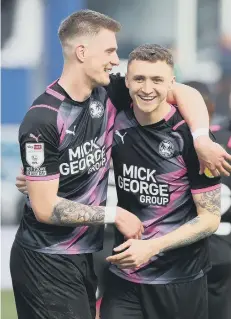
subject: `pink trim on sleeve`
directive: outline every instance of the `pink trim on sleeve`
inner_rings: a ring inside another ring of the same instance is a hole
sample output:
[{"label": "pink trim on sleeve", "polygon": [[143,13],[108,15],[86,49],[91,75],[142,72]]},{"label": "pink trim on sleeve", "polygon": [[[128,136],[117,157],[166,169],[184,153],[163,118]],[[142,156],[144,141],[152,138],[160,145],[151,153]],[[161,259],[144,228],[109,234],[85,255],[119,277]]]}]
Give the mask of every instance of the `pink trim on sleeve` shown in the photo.
[{"label": "pink trim on sleeve", "polygon": [[31,109],[40,108],[46,108],[51,110],[54,111],[58,112],[59,111],[55,108],[48,105],[41,104],[39,105],[35,105],[30,108],[31,111]]},{"label": "pink trim on sleeve", "polygon": [[183,121],[178,122],[173,128],[174,131],[180,126],[185,123],[185,120],[181,120]]},{"label": "pink trim on sleeve", "polygon": [[46,87],[49,88],[55,84],[57,82],[58,82],[59,79],[57,79],[49,85]]},{"label": "pink trim on sleeve", "polygon": [[65,96],[61,94],[60,93],[55,91],[52,89],[48,87],[46,90],[46,94],[47,93],[53,96],[62,101],[65,99]]},{"label": "pink trim on sleeve", "polygon": [[61,176],[60,175],[58,172],[58,174],[46,176],[26,176],[26,180],[33,181],[47,181],[57,179]]},{"label": "pink trim on sleeve", "polygon": [[217,132],[221,130],[221,126],[219,125],[211,125],[210,128],[211,132]]},{"label": "pink trim on sleeve", "polygon": [[173,116],[176,111],[176,108],[172,105],[171,104],[171,108],[170,112],[166,115],[164,119],[166,120],[164,121],[167,121]]},{"label": "pink trim on sleeve", "polygon": [[208,192],[216,189],[221,188],[221,184],[217,184],[213,186],[200,189],[191,189],[191,193],[193,194],[197,194],[205,192]]}]

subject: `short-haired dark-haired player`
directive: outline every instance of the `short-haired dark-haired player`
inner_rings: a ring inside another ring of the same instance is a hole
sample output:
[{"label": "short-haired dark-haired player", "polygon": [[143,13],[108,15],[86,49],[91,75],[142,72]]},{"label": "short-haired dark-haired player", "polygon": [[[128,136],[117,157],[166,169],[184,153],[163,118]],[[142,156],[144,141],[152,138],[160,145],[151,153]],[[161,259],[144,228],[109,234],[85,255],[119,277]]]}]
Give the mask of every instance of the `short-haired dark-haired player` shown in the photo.
[{"label": "short-haired dark-haired player", "polygon": [[[114,222],[119,230],[128,238],[134,237],[139,238],[142,232],[142,224],[136,216],[119,207],[105,208],[109,167],[113,137],[114,121],[117,111],[128,105],[129,96],[122,77],[109,75],[113,67],[118,64],[116,34],[120,27],[119,23],[104,15],[90,10],[84,10],[72,14],[61,23],[59,34],[64,56],[64,67],[61,77],[47,88],[33,103],[20,126],[19,139],[24,172],[26,176],[29,198],[24,210],[24,214],[11,251],[11,273],[18,315],[19,319],[50,318],[95,318],[95,301],[96,279],[93,267],[92,253],[102,249],[103,241],[103,224]],[[207,111],[201,96],[195,89],[177,84],[169,96],[177,103],[181,112],[193,132],[198,155],[202,159],[202,163],[209,165],[216,175],[216,169],[224,173],[231,169],[225,159],[229,160],[228,154],[208,138],[208,126]],[[201,116],[196,116],[199,111]]]},{"label": "short-haired dark-haired player", "polygon": [[133,101],[133,107],[118,113],[115,122],[115,131],[112,152],[118,200],[118,205],[132,212],[142,221],[144,228],[142,240],[130,239],[124,242],[124,236],[116,230],[115,254],[107,259],[113,264],[109,267],[111,271],[101,308],[101,319],[125,319],[129,318],[142,319],[208,319],[208,310],[207,273],[210,268],[210,264],[207,237],[213,234],[219,226],[220,218],[220,177],[210,178],[203,174],[199,175],[199,162],[193,144],[193,140],[189,128],[181,116],[176,107],[167,103],[166,97],[174,82],[173,61],[171,53],[166,49],[157,45],[143,45],[134,50],[129,56],[126,83]]}]

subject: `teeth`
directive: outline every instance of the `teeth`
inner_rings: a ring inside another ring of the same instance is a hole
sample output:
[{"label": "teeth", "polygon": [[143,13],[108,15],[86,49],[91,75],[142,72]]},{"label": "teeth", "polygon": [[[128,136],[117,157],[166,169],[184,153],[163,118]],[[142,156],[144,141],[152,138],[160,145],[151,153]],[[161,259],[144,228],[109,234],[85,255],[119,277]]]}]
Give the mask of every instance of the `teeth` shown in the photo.
[{"label": "teeth", "polygon": [[154,97],[139,97],[144,100],[150,101],[154,99]]}]

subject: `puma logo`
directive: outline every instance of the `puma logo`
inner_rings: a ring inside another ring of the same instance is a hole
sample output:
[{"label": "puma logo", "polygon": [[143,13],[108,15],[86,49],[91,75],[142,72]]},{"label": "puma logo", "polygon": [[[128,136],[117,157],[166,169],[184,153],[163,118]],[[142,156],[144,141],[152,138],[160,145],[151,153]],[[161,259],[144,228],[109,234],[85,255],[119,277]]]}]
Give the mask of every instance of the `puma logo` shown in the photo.
[{"label": "puma logo", "polygon": [[37,144],[39,141],[39,137],[42,135],[40,134],[36,137],[35,135],[31,133],[29,136],[30,137],[36,140]]},{"label": "puma logo", "polygon": [[66,132],[66,134],[70,134],[74,136],[75,136],[75,130],[76,126],[74,126],[73,131],[67,129]]},{"label": "puma logo", "polygon": [[115,134],[118,135],[121,139],[121,140],[124,145],[124,138],[127,133],[126,131],[124,134],[125,135],[121,135],[119,131],[117,130],[116,129]]}]

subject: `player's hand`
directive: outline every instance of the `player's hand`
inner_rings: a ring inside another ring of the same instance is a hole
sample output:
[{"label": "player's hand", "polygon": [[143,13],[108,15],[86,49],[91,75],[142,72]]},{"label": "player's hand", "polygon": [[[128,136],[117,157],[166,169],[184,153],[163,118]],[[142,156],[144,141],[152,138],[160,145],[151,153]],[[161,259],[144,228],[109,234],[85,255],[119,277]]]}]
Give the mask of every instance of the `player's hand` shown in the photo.
[{"label": "player's hand", "polygon": [[[159,249],[157,246],[154,250],[153,248],[153,244],[148,240],[140,240],[130,239],[114,249],[114,251],[119,254],[107,257],[106,260],[111,263],[116,265],[120,268],[124,269],[129,268],[138,268],[149,261],[151,257],[159,253]],[[122,250],[127,249],[124,251]]]},{"label": "player's hand", "polygon": [[210,170],[213,176],[219,176],[220,174],[225,176],[229,176],[231,171],[231,165],[227,162],[231,162],[231,155],[226,152],[220,145],[212,141],[209,137],[205,136],[199,136],[194,142],[194,146],[198,156],[198,158],[200,162],[200,174],[204,174],[203,173],[206,167]]},{"label": "player's hand", "polygon": [[23,175],[22,173],[16,177],[16,182],[15,184],[19,191],[24,194],[28,194],[26,183],[26,179],[25,175]]},{"label": "player's hand", "polygon": [[142,223],[135,215],[120,207],[117,207],[117,212],[115,222],[115,224],[118,230],[124,235],[126,239],[133,238],[140,239],[144,230]]}]

